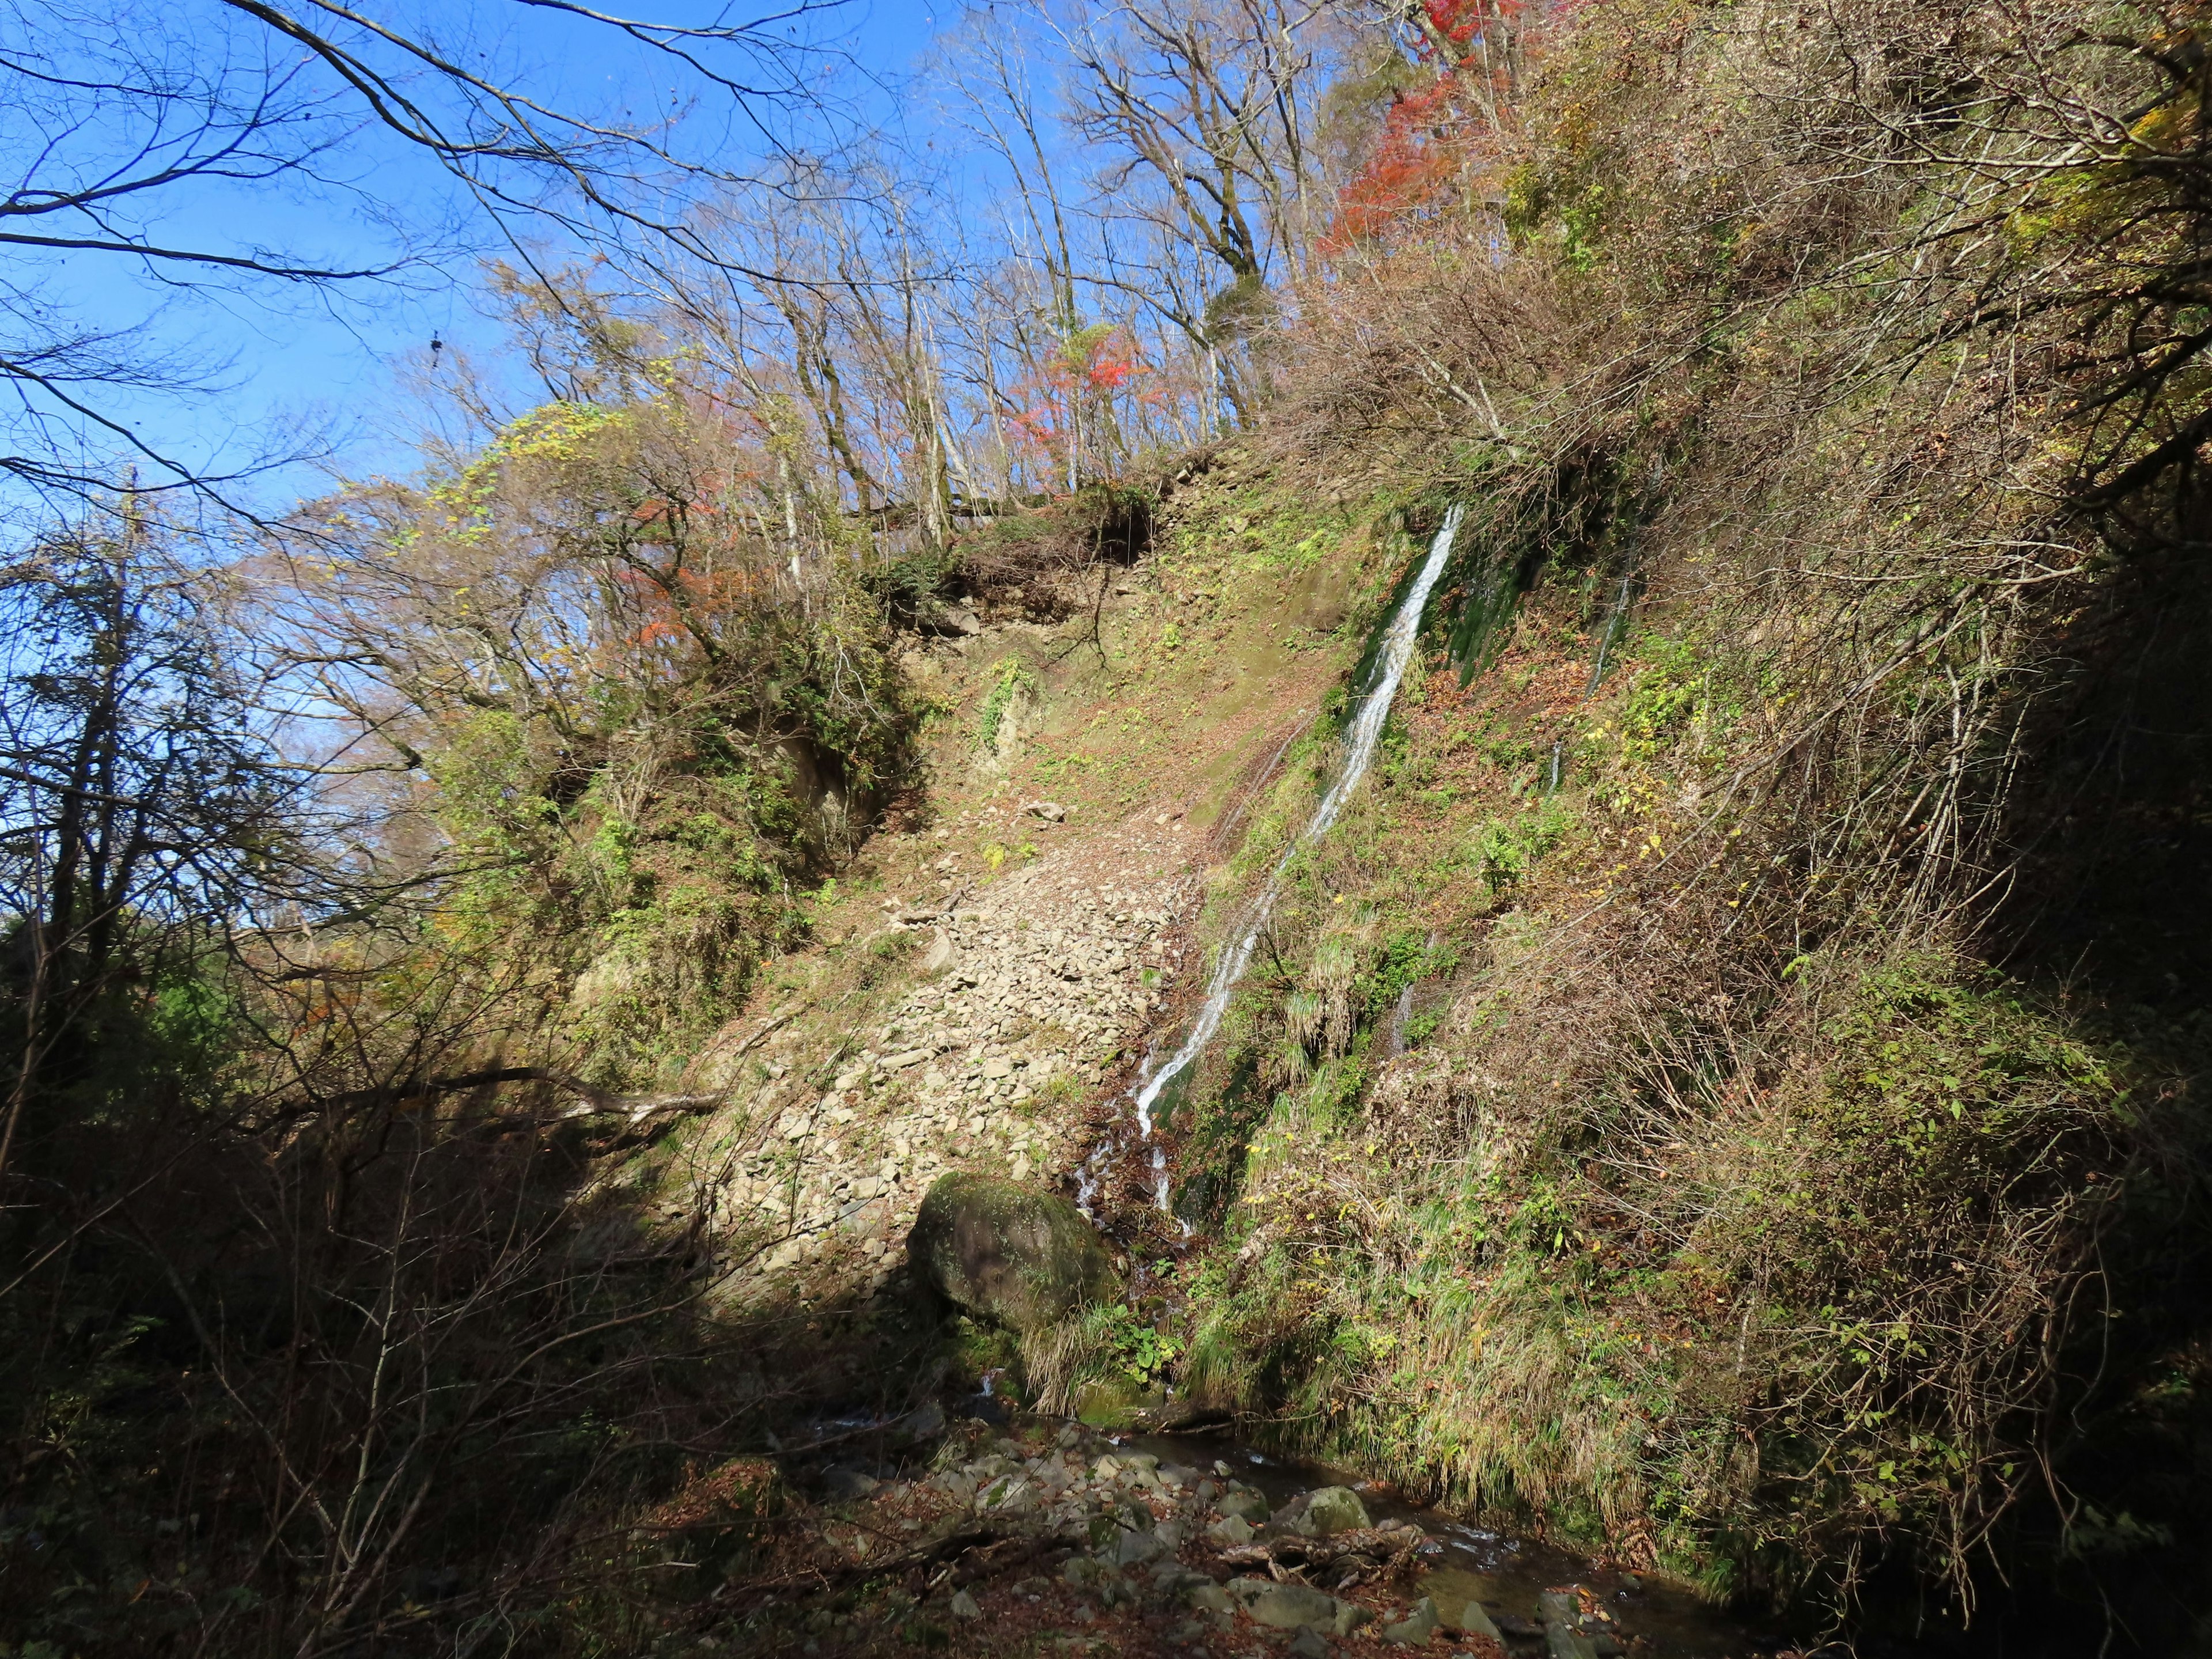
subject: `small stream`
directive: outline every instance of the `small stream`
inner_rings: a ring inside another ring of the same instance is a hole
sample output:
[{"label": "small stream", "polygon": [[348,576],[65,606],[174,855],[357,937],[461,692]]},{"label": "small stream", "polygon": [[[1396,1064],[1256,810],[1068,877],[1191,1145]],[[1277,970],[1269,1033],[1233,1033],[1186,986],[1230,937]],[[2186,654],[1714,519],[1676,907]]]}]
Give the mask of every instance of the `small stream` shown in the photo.
[{"label": "small stream", "polygon": [[[1636,1659],[1720,1659],[1775,1648],[1776,1639],[1724,1617],[1693,1592],[1668,1580],[1599,1566],[1587,1559],[1405,1501],[1346,1471],[1273,1456],[1218,1434],[1130,1436],[1127,1443],[1169,1463],[1207,1468],[1219,1462],[1277,1505],[1302,1492],[1332,1484],[1355,1487],[1375,1520],[1409,1521],[1430,1534],[1440,1548],[1411,1593],[1432,1595],[1440,1605],[1479,1600],[1497,1620],[1516,1655],[1542,1651],[1540,1595],[1571,1585],[1594,1595]],[[1370,768],[1413,654],[1429,599],[1449,561],[1464,510],[1453,507],[1382,637],[1373,679],[1346,731],[1344,761],[1310,818],[1283,851],[1218,959],[1204,1002],[1180,1044],[1163,1063],[1148,1053],[1109,1127],[1078,1172],[1079,1203],[1089,1216],[1112,1170],[1135,1157],[1156,1207],[1170,1210],[1170,1174],[1154,1113],[1162,1095],[1195,1062],[1215,1036],[1256,950],[1293,857],[1330,830]]]},{"label": "small stream", "polygon": [[1488,1528],[1437,1509],[1414,1506],[1348,1471],[1266,1455],[1225,1436],[1195,1434],[1128,1436],[1127,1443],[1170,1463],[1210,1469],[1218,1462],[1278,1507],[1295,1494],[1324,1486],[1346,1486],[1359,1491],[1371,1519],[1410,1521],[1443,1547],[1409,1591],[1454,1607],[1469,1598],[1481,1601],[1517,1654],[1541,1649],[1540,1597],[1545,1591],[1573,1585],[1592,1593],[1635,1659],[1739,1659],[1748,1653],[1773,1652],[1782,1638],[1729,1619],[1690,1590],[1662,1577],[1600,1567],[1584,1558]]},{"label": "small stream", "polygon": [[1279,892],[1282,879],[1295,854],[1333,828],[1347,799],[1370,769],[1401,684],[1412,659],[1429,599],[1449,562],[1465,508],[1456,504],[1449,508],[1414,580],[1382,635],[1374,679],[1346,729],[1344,762],[1309,820],[1288,842],[1216,964],[1205,1001],[1179,1048],[1157,1069],[1149,1053],[1120,1113],[1078,1171],[1078,1203],[1086,1215],[1097,1219],[1094,1206],[1108,1173],[1127,1156],[1142,1156],[1154,1204],[1162,1212],[1170,1211],[1170,1182],[1165,1149],[1158,1140],[1153,1109],[1163,1092],[1197,1060],[1218,1032],[1234,992],[1247,971]]}]

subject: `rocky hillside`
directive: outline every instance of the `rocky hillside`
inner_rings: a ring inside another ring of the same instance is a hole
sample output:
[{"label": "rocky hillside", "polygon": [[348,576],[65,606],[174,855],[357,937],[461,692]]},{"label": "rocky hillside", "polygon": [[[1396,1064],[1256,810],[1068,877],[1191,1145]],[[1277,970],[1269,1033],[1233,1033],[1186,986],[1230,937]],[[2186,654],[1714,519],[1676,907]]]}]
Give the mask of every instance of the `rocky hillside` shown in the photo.
[{"label": "rocky hillside", "polygon": [[[874,841],[787,982],[811,1000],[775,1054],[813,1087],[900,1061],[919,1077],[828,1108],[856,1113],[809,1222],[922,1145],[914,1101],[1006,1089],[1048,1127],[1021,1139],[971,1115],[921,1166],[1012,1170],[1093,1205],[1132,1273],[1127,1303],[1018,1343],[974,1332],[966,1364],[1103,1413],[1193,1400],[1269,1445],[1304,1449],[1820,1629],[2016,1632],[2030,1644],[2153,1628],[2191,1640],[2200,1506],[2172,1474],[2202,1455],[2200,1303],[2199,969],[2177,917],[2203,915],[2197,671],[2135,657],[2200,590],[2179,525],[2197,510],[2188,391],[2111,336],[2093,273],[2122,241],[2154,263],[2172,252],[2136,211],[2165,173],[2069,173],[2034,118],[2039,46],[1999,21],[1613,9],[1561,40],[1530,90],[1525,139],[1494,173],[1511,258],[1448,221],[1374,254],[1367,283],[1312,295],[1283,406],[1255,438],[1184,461],[1159,493],[1143,556],[1055,623],[998,622],[908,649],[933,707],[928,785],[905,830]],[[1431,535],[1462,525],[1372,769],[1325,836],[1302,831],[1340,767],[1379,634]],[[1215,966],[1257,930],[1220,1030],[1139,1138],[1118,1095],[1186,1032]],[[952,922],[913,960],[892,955],[915,905],[957,871]],[[1981,101],[1947,105],[1895,53],[1909,37]],[[2197,83],[2156,72],[2139,107],[2195,111]],[[1873,159],[1899,131],[1929,146],[1923,172],[1888,172]],[[2095,413],[2142,398],[2131,436]],[[1098,973],[1152,978],[1088,1002]]]},{"label": "rocky hillside", "polygon": [[[2212,1061],[2207,519],[2208,69],[2202,8],[1607,4],[1392,8],[1413,46],[1346,64],[1315,143],[1364,111],[1364,162],[1278,292],[1247,270],[1188,323],[1229,342],[1237,416],[1147,406],[1110,328],[1074,330],[1030,383],[1164,435],[1086,483],[1073,427],[1049,490],[960,497],[908,321],[866,337],[909,420],[905,505],[856,459],[820,328],[787,308],[824,434],[817,483],[793,483],[783,391],[690,382],[703,310],[630,321],[556,288],[517,301],[576,386],[419,487],[368,486],[317,508],[220,596],[242,661],[277,635],[378,763],[373,829],[273,830],[234,801],[189,905],[102,928],[65,1014],[41,999],[67,961],[25,930],[11,1231],[29,1293],[0,1307],[0,1352],[26,1403],[0,1512],[0,1595],[37,1603],[0,1659],[161,1652],[679,1654],[1448,1652],[1487,1658],[2212,1651],[2212,1238],[2202,1077]],[[51,771],[123,760],[90,671],[127,645],[104,552],[60,591],[91,622],[19,695],[47,699]],[[282,778],[240,713],[204,753],[210,776]],[[199,662],[213,601],[179,602],[163,676]],[[313,904],[258,884],[338,845]],[[81,781],[52,834],[89,842]]]}]

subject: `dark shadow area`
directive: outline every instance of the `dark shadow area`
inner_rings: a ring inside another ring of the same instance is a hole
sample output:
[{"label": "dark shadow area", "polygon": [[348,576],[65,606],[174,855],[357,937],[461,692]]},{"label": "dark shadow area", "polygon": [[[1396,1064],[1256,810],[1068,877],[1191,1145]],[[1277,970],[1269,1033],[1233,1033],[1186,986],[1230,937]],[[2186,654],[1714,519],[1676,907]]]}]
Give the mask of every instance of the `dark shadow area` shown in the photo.
[{"label": "dark shadow area", "polygon": [[749,1270],[777,1235],[716,1216],[712,1189],[677,1186],[654,1148],[560,1121],[527,1090],[485,1091],[436,1105],[404,1100],[273,1126],[211,1121],[176,1090],[105,1092],[26,1145],[2,1267],[0,1383],[10,1402],[0,1450],[0,1637],[17,1650],[79,1656],[428,1654],[460,1651],[495,1627],[501,1652],[641,1651],[671,1624],[720,1620],[811,1491],[925,1461],[945,1419],[930,1402],[951,1373],[939,1310],[896,1277],[872,1300]]},{"label": "dark shadow area", "polygon": [[2212,1628],[2212,1198],[2204,1177],[2212,1158],[2202,1096],[2212,1053],[2212,650],[2206,649],[2205,619],[2212,615],[2212,573],[2193,550],[2169,545],[2139,555],[2111,575],[2064,635],[2066,683],[2030,733],[2006,824],[2019,876],[1996,913],[1994,934],[2013,969],[2045,987],[2129,1056],[2143,1148],[2098,1226],[2096,1273],[2082,1285],[2045,1455],[2051,1479],[1994,1540],[2008,1570],[1984,1573],[1982,1614],[1961,1650],[1980,1655],[2198,1651]]}]

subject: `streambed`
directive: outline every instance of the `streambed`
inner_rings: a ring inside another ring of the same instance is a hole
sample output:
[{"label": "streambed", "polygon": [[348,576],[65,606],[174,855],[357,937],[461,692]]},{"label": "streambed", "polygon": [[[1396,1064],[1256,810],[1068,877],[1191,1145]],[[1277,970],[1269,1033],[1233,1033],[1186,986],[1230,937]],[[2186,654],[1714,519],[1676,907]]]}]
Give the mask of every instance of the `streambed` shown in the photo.
[{"label": "streambed", "polygon": [[[1733,1659],[1788,1650],[1786,1638],[1728,1616],[1686,1588],[1664,1577],[1603,1567],[1582,1557],[1488,1528],[1438,1509],[1416,1505],[1350,1471],[1264,1453],[1232,1438],[1212,1433],[1116,1436],[1130,1449],[1158,1456],[1164,1464],[1230,1468],[1237,1480],[1258,1489],[1277,1507],[1300,1493],[1334,1485],[1354,1488],[1376,1522],[1401,1522],[1422,1528],[1437,1547],[1407,1590],[1412,1596],[1427,1595],[1449,1613],[1471,1597],[1481,1602],[1514,1655],[1548,1651],[1567,1659],[1567,1649],[1547,1641],[1545,1596],[1567,1588],[1584,1592],[1584,1604],[1601,1611],[1592,1627],[1609,1631],[1632,1659]],[[1431,1645],[1435,1651],[1456,1651],[1467,1646],[1439,1635]]]}]

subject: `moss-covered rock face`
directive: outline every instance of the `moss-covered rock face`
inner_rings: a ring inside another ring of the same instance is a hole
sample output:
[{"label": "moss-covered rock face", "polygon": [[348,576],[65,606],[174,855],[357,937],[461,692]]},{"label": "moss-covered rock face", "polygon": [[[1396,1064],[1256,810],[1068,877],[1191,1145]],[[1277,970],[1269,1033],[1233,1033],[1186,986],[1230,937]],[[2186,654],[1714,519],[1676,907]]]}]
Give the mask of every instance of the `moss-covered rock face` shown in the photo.
[{"label": "moss-covered rock face", "polygon": [[1022,1332],[1036,1329],[1119,1292],[1119,1280],[1101,1236],[1073,1204],[1063,1198],[1003,1179],[954,1172],[935,1182],[922,1202],[908,1239],[908,1257],[917,1276],[967,1311]]}]

